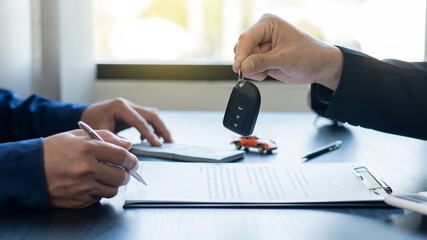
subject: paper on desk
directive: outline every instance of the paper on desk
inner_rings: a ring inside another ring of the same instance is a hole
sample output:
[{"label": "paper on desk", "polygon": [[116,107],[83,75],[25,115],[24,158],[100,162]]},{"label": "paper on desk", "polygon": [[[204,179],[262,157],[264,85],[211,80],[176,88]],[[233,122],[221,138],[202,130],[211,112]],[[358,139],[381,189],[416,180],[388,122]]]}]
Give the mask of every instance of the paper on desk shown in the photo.
[{"label": "paper on desk", "polygon": [[353,165],[349,163],[333,163],[305,164],[293,166],[274,164],[233,163],[219,164],[193,163],[164,163],[148,162],[141,163],[139,172],[148,183],[147,188],[132,178],[128,184],[125,196],[125,205],[139,203],[256,203],[297,203],[330,202],[377,201],[382,201],[383,197],[375,194],[367,189],[365,185],[352,172]]}]

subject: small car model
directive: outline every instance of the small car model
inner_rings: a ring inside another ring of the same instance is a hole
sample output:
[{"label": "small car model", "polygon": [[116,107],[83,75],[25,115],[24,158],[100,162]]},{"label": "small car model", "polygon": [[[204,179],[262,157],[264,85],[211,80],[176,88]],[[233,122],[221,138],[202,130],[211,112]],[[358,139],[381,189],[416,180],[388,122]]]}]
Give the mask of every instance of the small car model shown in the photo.
[{"label": "small car model", "polygon": [[257,148],[260,153],[262,153],[265,151],[270,154],[273,150],[277,149],[276,143],[274,141],[266,139],[259,138],[256,136],[248,136],[246,137],[240,137],[234,140],[231,144],[235,145],[236,149],[240,150],[243,147],[245,151],[249,151],[249,148]]}]

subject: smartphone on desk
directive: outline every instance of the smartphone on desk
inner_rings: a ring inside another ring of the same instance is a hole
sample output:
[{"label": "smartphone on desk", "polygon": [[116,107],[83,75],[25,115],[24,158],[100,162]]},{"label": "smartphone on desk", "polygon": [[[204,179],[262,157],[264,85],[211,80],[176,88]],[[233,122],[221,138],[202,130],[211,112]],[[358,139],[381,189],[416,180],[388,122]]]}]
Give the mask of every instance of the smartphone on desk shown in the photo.
[{"label": "smartphone on desk", "polygon": [[427,192],[421,192],[419,193],[409,194],[397,195],[393,194],[387,195],[384,198],[384,202],[392,206],[405,209],[414,211],[422,214],[427,215]]}]

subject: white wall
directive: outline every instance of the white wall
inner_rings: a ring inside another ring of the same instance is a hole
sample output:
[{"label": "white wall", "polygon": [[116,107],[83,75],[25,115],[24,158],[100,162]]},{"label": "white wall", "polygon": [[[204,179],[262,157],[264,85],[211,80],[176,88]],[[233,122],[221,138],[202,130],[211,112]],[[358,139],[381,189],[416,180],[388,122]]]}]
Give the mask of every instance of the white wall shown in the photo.
[{"label": "white wall", "polygon": [[95,75],[95,64],[93,60],[92,41],[92,14],[91,1],[87,0],[32,0],[39,1],[40,9],[40,26],[33,25],[40,28],[41,66],[41,71],[40,92],[48,97],[66,102],[90,102],[92,98],[91,93]]},{"label": "white wall", "polygon": [[[234,82],[230,81],[170,81],[166,80],[150,81],[128,81],[124,80],[120,81],[96,81],[94,87],[93,100],[98,101],[118,97],[124,97],[140,105],[156,107],[162,110],[209,110],[224,111],[233,86]],[[254,82],[259,88],[261,95],[261,111],[309,111],[308,96],[309,86],[302,86],[286,84],[279,82]]]},{"label": "white wall", "polygon": [[89,102],[92,98],[91,94],[95,75],[95,64],[93,60],[92,41],[92,18],[91,1],[87,0],[0,0],[0,87],[8,88],[17,92],[24,98],[34,93],[39,93],[53,99],[70,102]]},{"label": "white wall", "polygon": [[61,97],[61,101],[70,102],[89,102],[92,98],[92,89],[95,77],[95,65],[93,57],[92,18],[92,11],[91,0],[57,0],[59,5],[59,20],[60,24],[59,29],[59,58],[60,66],[59,70],[60,74]]},{"label": "white wall", "polygon": [[31,23],[30,18],[31,6],[29,0],[1,0],[0,3],[0,87],[14,90],[23,97],[25,97],[31,94],[33,90],[32,80],[31,49]]}]

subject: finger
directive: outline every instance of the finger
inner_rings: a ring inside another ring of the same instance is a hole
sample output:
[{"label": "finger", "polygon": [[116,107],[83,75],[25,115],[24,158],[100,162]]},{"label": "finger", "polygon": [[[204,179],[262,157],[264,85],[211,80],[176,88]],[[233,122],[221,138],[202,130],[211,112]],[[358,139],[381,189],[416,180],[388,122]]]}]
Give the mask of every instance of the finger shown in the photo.
[{"label": "finger", "polygon": [[262,44],[259,48],[259,52],[262,53],[263,53],[267,52],[271,50],[271,42],[269,42]]},{"label": "finger", "polygon": [[138,161],[137,157],[125,149],[119,146],[110,143],[97,141],[96,146],[93,151],[94,151],[95,158],[99,161],[109,164],[117,165],[122,167],[126,169],[126,171],[133,171],[137,170],[138,166]]},{"label": "finger", "polygon": [[116,187],[112,187],[102,184],[95,182],[92,187],[90,193],[89,191],[89,196],[95,199],[104,197],[105,198],[111,198],[118,194],[118,188]]},{"label": "finger", "polygon": [[271,50],[271,43],[269,42],[270,43],[265,43],[260,45],[253,49],[252,54],[259,53],[263,53],[267,52]]},{"label": "finger", "polygon": [[[128,150],[132,147],[132,142],[131,142],[127,139],[118,136],[111,132],[107,130],[95,130],[95,131],[101,138],[103,140],[106,142],[109,142],[122,147]],[[70,131],[70,133],[76,136],[80,136],[84,137],[88,139],[92,139],[93,138],[89,137],[87,133],[80,129],[78,129]]]},{"label": "finger", "polygon": [[233,65],[233,69],[236,73],[241,67],[242,62],[245,58],[249,56],[258,45],[268,42],[270,42],[271,38],[271,31],[268,29],[270,25],[264,23],[263,18],[262,18],[244,33],[240,35],[239,40],[236,46],[234,63]]},{"label": "finger", "polygon": [[132,147],[132,142],[124,138],[120,137],[113,133],[107,130],[96,130],[97,134],[106,142],[108,142],[122,147],[128,150]]},{"label": "finger", "polygon": [[141,134],[141,138],[146,138],[151,145],[156,146],[161,146],[161,143],[159,139],[152,128],[149,125],[145,118],[134,109],[129,103],[125,105],[125,109],[121,111],[119,117],[118,115],[119,120],[120,120],[136,128]]},{"label": "finger", "polygon": [[241,67],[242,72],[245,76],[260,73],[265,71],[268,70],[276,68],[281,61],[277,54],[273,51],[268,51],[270,52],[252,54],[248,57],[242,62]]},{"label": "finger", "polygon": [[264,72],[248,75],[245,75],[245,77],[249,79],[261,81],[265,79],[267,77],[268,73],[268,71],[264,71]]},{"label": "finger", "polygon": [[[268,71],[267,70],[259,73],[249,73],[249,75],[246,69],[241,71],[244,73],[246,72],[246,74],[244,76],[247,78],[254,80],[262,81],[263,80],[267,77],[268,73]],[[271,43],[267,43],[263,44],[254,49],[253,53],[263,53],[267,52],[271,50]],[[249,64],[251,64],[250,62]]]},{"label": "finger", "polygon": [[153,129],[157,136],[163,138],[165,142],[169,142],[167,143],[173,142],[171,135],[169,131],[164,123],[160,118],[156,110],[149,111],[131,102],[131,106],[141,115],[145,118],[147,122],[153,126]]},{"label": "finger", "polygon": [[111,187],[117,187],[125,185],[129,182],[130,177],[129,173],[122,169],[117,167],[105,164],[101,162],[98,162],[98,163],[94,169],[94,178],[98,183]]},{"label": "finger", "polygon": [[[254,80],[259,80],[259,81],[263,80],[267,77],[268,73],[268,71],[263,71],[265,72],[259,73],[246,74],[245,77]],[[265,43],[260,46],[256,47],[253,51],[253,54],[258,53],[263,53],[267,52],[271,50],[271,43]]]}]

